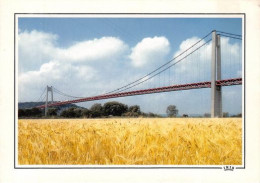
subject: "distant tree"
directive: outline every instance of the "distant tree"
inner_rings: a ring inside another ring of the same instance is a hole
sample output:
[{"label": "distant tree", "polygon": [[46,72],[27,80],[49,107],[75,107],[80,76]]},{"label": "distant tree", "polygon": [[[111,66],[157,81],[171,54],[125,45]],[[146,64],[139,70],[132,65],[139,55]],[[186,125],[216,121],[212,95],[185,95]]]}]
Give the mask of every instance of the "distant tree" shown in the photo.
[{"label": "distant tree", "polygon": [[229,117],[229,113],[227,112],[223,112],[223,117]]},{"label": "distant tree", "polygon": [[30,109],[18,109],[18,117],[41,117],[42,115],[42,113],[41,109],[37,108],[34,108]]},{"label": "distant tree", "polygon": [[18,109],[18,117],[24,117],[25,115],[25,110],[23,109]]},{"label": "distant tree", "polygon": [[29,116],[35,117],[39,117],[42,116],[42,111],[38,108],[33,108],[28,110],[29,114]]},{"label": "distant tree", "polygon": [[128,112],[139,113],[140,114],[141,113],[140,106],[138,105],[132,105],[134,106],[130,106],[128,109]]},{"label": "distant tree", "polygon": [[238,113],[240,114],[237,114],[237,117],[242,117],[242,113]]},{"label": "distant tree", "polygon": [[188,114],[183,114],[182,118],[183,117],[189,117]]},{"label": "distant tree", "polygon": [[169,118],[170,117],[176,117],[178,113],[178,111],[175,105],[169,105],[167,108],[166,112]]},{"label": "distant tree", "polygon": [[116,116],[122,116],[123,113],[127,112],[128,108],[128,106],[122,103],[117,102],[115,101],[111,101],[113,102],[109,102],[105,103],[103,107],[104,115],[109,116],[109,115]]},{"label": "distant tree", "polygon": [[68,113],[67,110],[63,110],[60,115],[60,116],[64,117],[68,117]]},{"label": "distant tree", "polygon": [[25,109],[24,112],[26,117],[32,116],[31,115],[31,109]]},{"label": "distant tree", "polygon": [[83,116],[83,110],[79,108],[78,108],[74,109],[74,110],[76,114],[75,118],[76,117],[79,118]]},{"label": "distant tree", "polygon": [[82,116],[85,118],[90,118],[91,116],[91,111],[88,109],[84,109],[82,112]]},{"label": "distant tree", "polygon": [[122,116],[129,117],[137,117],[141,115],[135,112],[125,112],[127,113],[123,113]]},{"label": "distant tree", "polygon": [[76,116],[76,113],[75,108],[71,107],[73,108],[69,108],[68,111],[68,117],[73,118],[77,117]]},{"label": "distant tree", "polygon": [[150,117],[162,117],[160,115],[150,112],[145,116]]},{"label": "distant tree", "polygon": [[60,116],[68,118],[75,118],[76,117],[76,113],[75,108],[68,108],[70,109],[63,110]]},{"label": "distant tree", "polygon": [[212,116],[211,115],[210,113],[204,113],[204,117],[208,118]]},{"label": "distant tree", "polygon": [[124,113],[123,116],[132,117],[137,117],[141,115],[141,113],[140,106],[136,105],[132,106],[130,106],[127,111],[127,112]]},{"label": "distant tree", "polygon": [[49,117],[50,116],[57,116],[57,113],[58,109],[54,108],[49,108],[47,113]]},{"label": "distant tree", "polygon": [[97,117],[100,117],[104,115],[103,108],[101,104],[100,103],[96,103],[92,105],[90,109],[91,113],[91,117],[95,117],[93,118]]},{"label": "distant tree", "polygon": [[238,114],[230,116],[233,117],[242,117],[242,113],[238,113]]}]

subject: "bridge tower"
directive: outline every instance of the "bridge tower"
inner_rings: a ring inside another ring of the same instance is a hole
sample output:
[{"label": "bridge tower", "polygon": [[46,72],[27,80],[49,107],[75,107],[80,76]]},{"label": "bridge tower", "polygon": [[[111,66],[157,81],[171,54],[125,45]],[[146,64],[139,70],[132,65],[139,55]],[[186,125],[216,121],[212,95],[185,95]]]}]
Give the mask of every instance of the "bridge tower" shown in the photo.
[{"label": "bridge tower", "polygon": [[46,93],[47,91],[46,96],[45,111],[45,116],[47,116],[48,108],[48,93],[51,92],[51,103],[53,103],[53,88],[51,85],[50,88],[47,84],[47,86]]},{"label": "bridge tower", "polygon": [[222,90],[221,86],[216,86],[216,80],[221,80],[221,53],[220,40],[220,36],[216,34],[216,33],[215,29],[212,33],[212,49],[211,68],[211,116],[212,118],[217,117],[222,117]]}]

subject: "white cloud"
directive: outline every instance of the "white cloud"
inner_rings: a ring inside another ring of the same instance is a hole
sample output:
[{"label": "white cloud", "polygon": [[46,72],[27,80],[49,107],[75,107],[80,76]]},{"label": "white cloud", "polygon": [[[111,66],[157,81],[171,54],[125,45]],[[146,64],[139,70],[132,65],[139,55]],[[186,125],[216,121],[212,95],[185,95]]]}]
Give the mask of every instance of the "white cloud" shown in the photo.
[{"label": "white cloud", "polygon": [[144,66],[156,64],[156,63],[164,61],[165,56],[169,53],[170,49],[170,44],[166,37],[154,37],[152,38],[145,38],[140,42],[133,48],[132,47],[132,52],[129,57],[130,57],[131,60],[134,67],[142,67]]},{"label": "white cloud", "polygon": [[[114,61],[123,61],[124,52],[127,51],[128,47],[124,42],[117,38],[113,37],[103,37],[99,39],[88,40],[76,43],[67,48],[62,48],[56,45],[59,36],[52,34],[34,30],[30,32],[26,31],[20,31],[18,43],[19,45],[19,101],[25,101],[34,100],[44,86],[51,85],[56,87],[69,94],[82,96],[93,95],[100,92],[96,91],[106,84],[110,78],[108,77],[111,73],[122,72],[119,67],[113,67]],[[119,63],[116,63],[122,67],[123,65]]]},{"label": "white cloud", "polygon": [[70,64],[62,63],[58,61],[51,61],[47,63],[46,63],[41,66],[39,70],[35,71],[31,71],[23,73],[19,76],[19,83],[23,84],[28,83],[26,82],[31,83],[45,80],[46,83],[48,81],[63,80],[69,76],[73,75],[73,77],[76,76],[81,79],[83,80],[90,79],[93,77],[94,73],[94,69],[88,66],[75,66]]},{"label": "white cloud", "polygon": [[58,36],[54,34],[48,33],[43,32],[34,30],[30,32],[26,31],[21,31],[20,29],[18,38],[18,42],[19,50],[18,48],[19,60],[19,71],[22,72],[38,69],[44,62],[48,62],[52,58],[56,51],[56,47],[55,47]]},{"label": "white cloud", "polygon": [[97,39],[90,40],[78,42],[67,48],[62,48],[58,47],[56,43],[58,36],[54,34],[34,30],[30,32],[26,31],[20,31],[18,40],[19,48],[19,71],[24,72],[37,69],[44,63],[46,63],[52,60],[57,60],[65,62],[77,62],[86,63],[90,61],[101,61],[104,63],[113,60],[124,53],[128,48],[128,47],[124,42],[117,38],[113,37],[104,37]]},{"label": "white cloud", "polygon": [[[88,96],[99,94],[108,91],[132,81],[134,77],[146,75],[147,70],[143,69],[138,71],[134,68],[145,65],[150,67],[157,62],[158,66],[165,60],[164,57],[169,53],[170,47],[169,41],[164,37],[145,38],[134,47],[132,49],[132,54],[127,44],[118,38],[114,37],[104,37],[97,39],[87,40],[78,42],[66,48],[59,47],[57,43],[59,37],[54,34],[34,30],[30,32],[24,31],[19,31],[19,65],[24,69],[19,69],[19,100],[22,101],[32,100],[33,96],[37,96],[44,86],[48,85],[52,85],[71,95]],[[72,89],[77,87],[77,91]],[[130,53],[127,58],[127,53]]]},{"label": "white cloud", "polygon": [[[181,43],[180,47],[179,45],[180,50],[185,50],[189,48],[200,40],[201,39],[197,37],[193,37],[188,39],[187,39]],[[202,45],[205,41],[203,40],[199,43],[197,44]],[[199,46],[195,46],[190,50],[193,50],[197,48]]]},{"label": "white cloud", "polygon": [[80,62],[98,60],[106,59],[114,57],[119,54],[123,52],[127,49],[127,45],[124,44],[124,42],[117,38],[111,37],[101,37],[103,38],[91,40],[79,42],[66,49],[58,49],[57,54],[57,58],[61,60],[66,60],[74,62]]},{"label": "white cloud", "polygon": [[[73,86],[80,86],[78,85],[83,84],[91,83],[96,74],[96,70],[88,66],[75,66],[70,64],[64,63],[57,61],[51,61],[46,63],[41,66],[39,70],[26,72],[19,75],[19,93],[20,95],[19,100],[24,101],[28,100],[32,100],[32,96],[38,96],[43,87],[47,85],[51,85],[58,88],[62,88],[67,91]],[[83,94],[83,93],[76,90],[74,93]]]}]

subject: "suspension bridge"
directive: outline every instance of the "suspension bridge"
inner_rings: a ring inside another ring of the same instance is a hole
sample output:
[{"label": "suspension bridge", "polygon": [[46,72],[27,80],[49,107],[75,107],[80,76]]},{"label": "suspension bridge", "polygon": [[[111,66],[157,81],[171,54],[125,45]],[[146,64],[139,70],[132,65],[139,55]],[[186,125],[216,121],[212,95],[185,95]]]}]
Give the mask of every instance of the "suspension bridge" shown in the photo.
[{"label": "suspension bridge", "polygon": [[[54,87],[47,86],[40,97],[40,100],[44,94],[45,105],[36,106],[38,108],[45,108],[45,115],[47,115],[48,107],[54,107],[69,104],[92,101],[130,96],[150,94],[175,91],[196,89],[211,88],[211,117],[222,117],[222,87],[237,85],[242,85],[242,35],[213,30],[205,36],[197,41],[189,47],[174,56],[174,58],[145,75],[125,85],[108,92],[99,95],[87,97],[72,96],[61,91]],[[69,98],[69,100],[61,100],[54,103],[53,96],[54,92],[59,95],[64,96]],[[49,91],[51,94],[51,101],[49,101]]]}]

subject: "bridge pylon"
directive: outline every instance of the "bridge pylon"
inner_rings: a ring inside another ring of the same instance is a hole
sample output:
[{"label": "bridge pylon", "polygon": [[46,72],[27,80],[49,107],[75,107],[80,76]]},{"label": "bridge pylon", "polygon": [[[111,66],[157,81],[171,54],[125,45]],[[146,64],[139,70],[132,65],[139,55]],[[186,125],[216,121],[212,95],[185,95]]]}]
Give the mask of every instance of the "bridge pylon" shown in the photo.
[{"label": "bridge pylon", "polygon": [[51,103],[53,103],[53,88],[51,85],[50,88],[47,84],[47,86],[46,93],[47,91],[46,95],[45,110],[45,116],[49,115],[48,114],[48,93],[51,92]]},{"label": "bridge pylon", "polygon": [[221,80],[221,55],[220,36],[216,34],[216,30],[212,31],[212,49],[211,68],[211,116],[212,118],[217,117],[222,117],[222,90],[221,86],[216,86],[216,80]]}]

